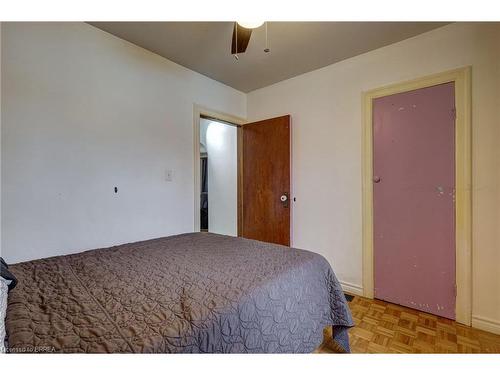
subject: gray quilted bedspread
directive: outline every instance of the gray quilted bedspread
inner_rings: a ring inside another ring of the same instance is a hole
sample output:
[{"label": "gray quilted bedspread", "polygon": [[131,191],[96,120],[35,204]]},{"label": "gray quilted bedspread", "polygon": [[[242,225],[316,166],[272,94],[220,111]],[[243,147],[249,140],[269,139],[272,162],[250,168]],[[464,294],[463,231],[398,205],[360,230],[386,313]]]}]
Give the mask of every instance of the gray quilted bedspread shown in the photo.
[{"label": "gray quilted bedspread", "polygon": [[16,264],[9,268],[19,280],[18,285],[9,295],[6,325],[10,352],[90,352],[97,353],[120,352],[191,353],[305,353],[314,351],[322,343],[324,327],[331,325],[337,342],[345,351],[349,351],[347,330],[353,323],[344,295],[328,262],[321,256],[312,252],[245,239],[205,233],[193,233],[151,240]]}]

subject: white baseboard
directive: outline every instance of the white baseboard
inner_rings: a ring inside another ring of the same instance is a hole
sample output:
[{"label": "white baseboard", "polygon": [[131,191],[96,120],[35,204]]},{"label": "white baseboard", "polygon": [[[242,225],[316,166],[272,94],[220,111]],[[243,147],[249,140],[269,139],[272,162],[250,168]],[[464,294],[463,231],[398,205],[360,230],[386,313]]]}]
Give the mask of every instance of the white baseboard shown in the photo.
[{"label": "white baseboard", "polygon": [[477,316],[472,316],[472,327],[482,330],[497,334],[500,334],[500,321],[494,320],[492,319],[479,316],[475,315]]},{"label": "white baseboard", "polygon": [[346,282],[340,281],[340,283],[344,292],[345,292],[359,296],[363,296],[363,289],[361,286],[354,284]]}]

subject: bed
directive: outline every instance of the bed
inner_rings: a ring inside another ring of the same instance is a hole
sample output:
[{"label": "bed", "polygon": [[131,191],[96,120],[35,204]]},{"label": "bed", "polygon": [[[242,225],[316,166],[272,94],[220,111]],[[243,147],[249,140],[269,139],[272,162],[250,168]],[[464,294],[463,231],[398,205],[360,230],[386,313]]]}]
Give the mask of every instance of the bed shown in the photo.
[{"label": "bed", "polygon": [[333,338],[341,351],[349,352],[348,328],[352,326],[352,318],[342,290],[328,262],[321,256],[312,252],[251,240],[207,233],[189,233],[67,255],[13,264],[8,268],[18,279],[18,285],[9,293],[6,320],[8,351],[12,353],[54,352],[89,353],[311,353],[322,343],[324,327],[333,326]]}]

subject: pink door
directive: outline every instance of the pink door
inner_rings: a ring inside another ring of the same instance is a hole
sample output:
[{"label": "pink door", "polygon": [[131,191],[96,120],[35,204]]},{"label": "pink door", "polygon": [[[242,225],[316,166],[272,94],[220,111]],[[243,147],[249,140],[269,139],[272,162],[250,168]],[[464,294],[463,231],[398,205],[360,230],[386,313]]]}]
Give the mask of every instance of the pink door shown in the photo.
[{"label": "pink door", "polygon": [[455,182],[455,111],[454,82],[374,99],[373,108],[373,143],[374,153],[373,176],[374,212],[374,290],[376,298],[455,320],[455,206],[454,202]]}]

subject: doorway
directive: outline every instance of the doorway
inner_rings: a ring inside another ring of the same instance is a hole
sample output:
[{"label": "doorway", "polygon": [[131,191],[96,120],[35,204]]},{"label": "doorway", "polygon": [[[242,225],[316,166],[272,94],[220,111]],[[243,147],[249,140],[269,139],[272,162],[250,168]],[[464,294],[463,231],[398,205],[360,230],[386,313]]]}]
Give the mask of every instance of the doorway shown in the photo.
[{"label": "doorway", "polygon": [[[417,309],[452,318],[461,323],[471,325],[471,171],[470,68],[463,68],[371,91],[364,94],[363,159],[363,288],[365,297],[399,298],[395,302]],[[386,137],[378,138],[377,133],[382,122]],[[429,225],[438,216],[437,229]],[[439,211],[432,219],[430,213],[434,208]],[[448,197],[436,203],[431,200],[445,197]],[[423,142],[420,146],[414,143],[418,138]],[[434,124],[442,127],[437,133]],[[418,114],[418,106],[424,110]]]},{"label": "doorway", "polygon": [[[205,192],[209,195],[208,179],[210,175],[210,171],[208,168],[208,151],[202,147],[202,138],[204,137],[201,132],[203,122],[211,122],[218,123],[236,129],[237,147],[236,155],[237,169],[236,193],[237,211],[236,235],[239,235],[241,224],[241,181],[241,148],[242,126],[245,122],[245,119],[206,108],[196,104],[193,105],[193,137],[194,163],[193,167],[194,173],[194,210],[193,215],[194,223],[193,228],[195,232],[206,231],[211,231],[210,224],[210,206],[209,208],[210,201],[207,196],[207,204],[205,205],[206,213],[202,213],[202,193]],[[202,163],[207,163],[205,176],[206,176],[205,186],[202,186]],[[205,217],[207,221],[202,228],[202,215],[206,215]],[[216,137],[217,129],[211,136]],[[207,161],[202,161],[205,156]],[[235,235],[233,230],[230,235]],[[228,128],[222,127],[225,131]],[[217,212],[212,211],[212,215]]]},{"label": "doorway", "polygon": [[200,220],[200,230],[202,231],[234,236],[238,235],[238,149],[237,145],[238,133],[238,125],[202,116],[200,120]]},{"label": "doorway", "polygon": [[290,245],[291,234],[291,214],[293,201],[291,189],[291,120],[289,115],[247,123],[243,119],[217,112],[195,105],[193,122],[194,140],[194,231],[205,231],[236,236],[285,245]]}]

